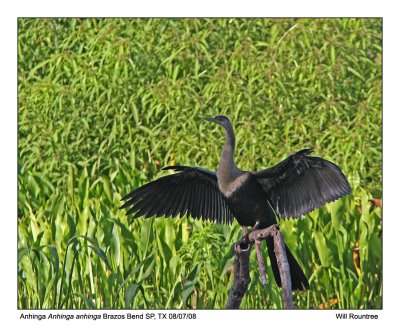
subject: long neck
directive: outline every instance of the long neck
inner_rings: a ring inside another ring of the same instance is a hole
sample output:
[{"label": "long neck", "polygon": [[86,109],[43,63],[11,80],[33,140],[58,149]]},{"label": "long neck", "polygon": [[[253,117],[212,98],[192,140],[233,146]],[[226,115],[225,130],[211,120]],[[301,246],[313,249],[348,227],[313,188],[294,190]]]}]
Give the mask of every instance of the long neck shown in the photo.
[{"label": "long neck", "polygon": [[236,172],[237,168],[234,162],[235,141],[235,137],[233,129],[231,125],[230,124],[225,128],[226,134],[226,140],[225,144],[221,153],[221,157],[219,170],[226,176],[230,175],[234,172]]}]

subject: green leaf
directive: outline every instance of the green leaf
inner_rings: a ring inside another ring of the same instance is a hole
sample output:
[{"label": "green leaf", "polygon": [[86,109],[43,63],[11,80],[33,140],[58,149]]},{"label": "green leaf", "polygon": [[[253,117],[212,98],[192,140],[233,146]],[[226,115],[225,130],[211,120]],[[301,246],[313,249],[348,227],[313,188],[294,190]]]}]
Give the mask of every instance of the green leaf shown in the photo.
[{"label": "green leaf", "polygon": [[332,224],[337,234],[344,220],[344,205],[343,201],[339,200],[332,203],[331,210],[331,214]]},{"label": "green leaf", "polygon": [[182,300],[185,306],[186,306],[188,297],[191,295],[197,283],[198,276],[201,268],[201,264],[197,264],[192,270],[189,274],[184,284],[182,294]]},{"label": "green leaf", "polygon": [[132,303],[136,295],[140,285],[135,283],[131,283],[127,288],[124,295],[125,304],[125,308],[128,309]]},{"label": "green leaf", "polygon": [[118,225],[114,224],[112,232],[113,237],[112,238],[111,243],[113,251],[114,257],[113,255],[116,265],[119,266],[120,264],[120,256],[121,252],[120,248],[121,246],[120,242],[120,238],[117,226]]},{"label": "green leaf", "polygon": [[332,261],[333,257],[331,252],[326,243],[325,237],[322,233],[318,231],[314,231],[313,233],[314,239],[315,237],[315,242],[318,253],[322,266],[326,267],[330,267],[332,265]]},{"label": "green leaf", "polygon": [[92,301],[94,300],[92,300],[83,294],[79,292],[76,292],[73,294],[79,297],[84,300],[85,303],[87,308],[90,309],[96,309],[96,304]]},{"label": "green leaf", "polygon": [[157,239],[159,246],[159,250],[165,262],[170,262],[173,255],[171,250],[164,240],[162,236],[158,235],[157,234]]},{"label": "green leaf", "polygon": [[76,234],[76,224],[72,217],[68,214],[67,217],[67,221],[69,229],[69,237],[70,239],[74,237]]},{"label": "green leaf", "polygon": [[103,188],[106,195],[109,201],[112,202],[112,195],[110,182],[108,177],[106,176],[102,176]]},{"label": "green leaf", "polygon": [[72,199],[73,197],[74,199],[74,171],[72,166],[70,165],[68,165],[68,184],[67,182],[68,188],[68,193]]}]

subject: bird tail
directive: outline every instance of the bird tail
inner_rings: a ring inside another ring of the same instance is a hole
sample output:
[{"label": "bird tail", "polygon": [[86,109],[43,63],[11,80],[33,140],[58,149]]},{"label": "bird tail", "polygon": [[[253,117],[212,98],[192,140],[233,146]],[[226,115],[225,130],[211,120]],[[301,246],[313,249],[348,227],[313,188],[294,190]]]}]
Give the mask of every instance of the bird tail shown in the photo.
[{"label": "bird tail", "polygon": [[[307,279],[302,269],[285,243],[286,254],[290,269],[291,281],[292,286],[292,290],[304,290],[309,289],[309,284]],[[273,272],[277,285],[281,288],[281,282],[279,270],[275,253],[274,248],[274,241],[272,237],[266,239],[268,251],[269,256]]]}]

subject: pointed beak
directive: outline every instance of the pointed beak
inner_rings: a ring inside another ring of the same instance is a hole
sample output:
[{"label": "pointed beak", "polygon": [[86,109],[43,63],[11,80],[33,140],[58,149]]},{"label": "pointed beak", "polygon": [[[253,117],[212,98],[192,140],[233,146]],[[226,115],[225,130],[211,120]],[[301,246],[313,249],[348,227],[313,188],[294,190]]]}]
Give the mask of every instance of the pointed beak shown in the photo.
[{"label": "pointed beak", "polygon": [[206,117],[205,117],[201,118],[201,119],[212,122],[217,123],[217,122],[215,118]]}]

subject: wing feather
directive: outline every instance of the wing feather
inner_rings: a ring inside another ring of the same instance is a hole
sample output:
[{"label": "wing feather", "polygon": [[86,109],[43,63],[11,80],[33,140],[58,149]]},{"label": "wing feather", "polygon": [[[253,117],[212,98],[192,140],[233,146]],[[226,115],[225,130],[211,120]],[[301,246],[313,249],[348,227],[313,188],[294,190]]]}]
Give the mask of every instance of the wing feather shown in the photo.
[{"label": "wing feather", "polygon": [[344,175],[339,167],[333,163],[322,158],[309,156],[312,150],[306,149],[298,152],[290,156],[280,163],[270,168],[253,174],[267,195],[269,201],[277,214],[282,218],[286,218],[291,217],[295,218],[305,214],[321,206],[327,202],[333,201],[351,192],[350,187]]},{"label": "wing feather", "polygon": [[221,223],[232,223],[233,216],[222,194],[218,188],[216,173],[197,167],[171,166],[163,169],[172,169],[178,172],[171,175],[162,177],[156,180],[142,186],[125,196],[122,200],[126,202],[120,208],[126,208],[128,216],[133,214],[133,219],[142,216],[149,218],[154,216],[159,217],[180,217],[188,215],[196,219],[209,220]]}]

